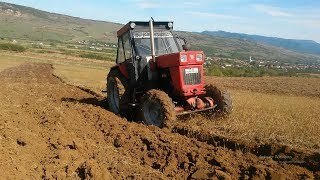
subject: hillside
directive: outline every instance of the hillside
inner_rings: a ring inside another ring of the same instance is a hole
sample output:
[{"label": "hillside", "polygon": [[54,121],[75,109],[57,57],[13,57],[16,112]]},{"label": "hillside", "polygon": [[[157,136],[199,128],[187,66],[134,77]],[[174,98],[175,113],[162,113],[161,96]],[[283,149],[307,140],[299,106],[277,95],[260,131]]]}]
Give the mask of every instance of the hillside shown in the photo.
[{"label": "hillside", "polygon": [[250,40],[252,41],[259,42],[287,49],[303,53],[308,53],[313,54],[320,55],[320,44],[314,41],[310,40],[306,40],[286,39],[274,37],[269,37],[257,35],[251,35],[240,33],[233,33],[222,31],[203,31],[201,34],[219,37],[234,38],[246,40]]},{"label": "hillside", "polygon": [[89,20],[57,14],[43,11],[28,7],[6,3],[0,2],[0,37],[4,38],[19,39],[38,41],[59,41],[63,42],[68,41],[91,40],[99,40],[116,42],[115,32],[122,26],[120,24],[108,22]]},{"label": "hillside", "polygon": [[[35,41],[39,41],[67,43],[73,43],[84,40],[101,41],[109,43],[117,43],[116,31],[121,28],[121,24],[109,22],[90,20],[47,12],[28,7],[0,2],[0,39]],[[218,37],[214,37],[197,33],[185,32],[175,32],[180,36],[186,37],[189,42],[193,45],[194,49],[199,49],[204,50],[207,56],[213,56],[246,60],[251,56],[255,59],[295,63],[320,63],[320,56],[298,53],[284,49],[240,39]]]},{"label": "hillside", "polygon": [[251,55],[254,60],[261,60],[276,61],[284,63],[301,63],[306,64],[313,63],[320,64],[320,57],[315,55],[308,54],[304,54],[269,45],[264,44],[241,39],[218,37],[214,37],[207,35],[203,35],[194,33],[191,36],[189,32],[178,32],[177,35],[187,37],[187,40],[192,44],[195,49],[201,49],[205,51],[208,56],[212,56],[235,59],[248,60]]}]

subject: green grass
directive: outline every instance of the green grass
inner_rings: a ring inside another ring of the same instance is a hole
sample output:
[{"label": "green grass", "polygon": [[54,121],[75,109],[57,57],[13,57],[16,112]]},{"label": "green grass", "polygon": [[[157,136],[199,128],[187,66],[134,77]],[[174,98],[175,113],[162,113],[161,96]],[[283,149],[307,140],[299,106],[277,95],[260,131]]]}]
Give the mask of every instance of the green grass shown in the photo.
[{"label": "green grass", "polygon": [[103,60],[107,60],[112,61],[111,57],[110,56],[106,54],[101,54],[95,53],[89,52],[91,53],[83,53],[79,55],[80,57],[85,58],[92,59]]},{"label": "green grass", "polygon": [[115,50],[110,51],[109,53],[104,51],[100,52],[84,50],[79,50],[64,48],[59,48],[58,51],[60,51],[61,54],[67,55],[84,58],[91,59],[102,60],[111,61],[115,61],[116,55]]},{"label": "green grass", "polygon": [[26,47],[22,46],[22,45],[10,43],[0,43],[0,49],[3,50],[18,52],[24,52],[26,51]]},{"label": "green grass", "polygon": [[205,73],[206,71],[206,75],[210,76],[227,77],[253,77],[274,76],[280,76],[301,77],[312,77],[306,73],[301,73],[300,74],[298,70],[286,70],[288,71],[278,69],[263,67],[233,67],[221,68],[220,66],[216,65],[212,65],[208,67],[207,67]]}]

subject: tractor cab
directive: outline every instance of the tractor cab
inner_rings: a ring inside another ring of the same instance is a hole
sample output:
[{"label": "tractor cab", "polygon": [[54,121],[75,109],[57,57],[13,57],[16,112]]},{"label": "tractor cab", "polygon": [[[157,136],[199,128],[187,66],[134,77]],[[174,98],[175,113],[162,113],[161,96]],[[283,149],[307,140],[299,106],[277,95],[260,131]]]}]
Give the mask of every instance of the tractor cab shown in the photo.
[{"label": "tractor cab", "polygon": [[153,28],[151,33],[150,28],[150,22],[145,22],[131,21],[122,28],[117,32],[118,40],[117,63],[120,67],[121,72],[127,77],[135,77],[130,79],[130,83],[132,86],[136,86],[140,83],[145,83],[147,77],[151,81],[157,79],[158,73],[156,72],[152,72],[150,68],[151,66],[155,66],[155,59],[162,55],[172,54],[184,51],[183,49],[184,41],[175,37],[172,33],[173,26],[173,22],[152,22]]},{"label": "tractor cab", "polygon": [[[135,22],[131,21],[117,32],[118,38],[119,39],[118,44],[118,50],[121,54],[122,48],[125,52],[127,49],[127,55],[129,56],[131,55],[129,51],[133,51],[133,55],[144,57],[151,55],[151,45],[150,28],[148,22]],[[165,54],[175,53],[182,50],[178,43],[172,34],[173,22],[153,22],[153,28],[154,32],[153,32],[155,51],[155,55],[157,56]],[[128,46],[122,46],[122,44],[126,45]]]}]

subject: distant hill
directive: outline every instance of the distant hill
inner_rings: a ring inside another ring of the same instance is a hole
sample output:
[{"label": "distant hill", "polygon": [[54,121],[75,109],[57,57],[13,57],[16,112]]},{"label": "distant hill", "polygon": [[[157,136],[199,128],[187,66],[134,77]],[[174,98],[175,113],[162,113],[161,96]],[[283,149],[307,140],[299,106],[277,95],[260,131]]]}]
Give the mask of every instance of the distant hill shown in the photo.
[{"label": "distant hill", "polygon": [[68,41],[93,40],[100,40],[116,42],[115,32],[123,25],[115,23],[91,20],[83,19],[59,14],[47,12],[28,7],[6,3],[0,2],[0,38],[2,37],[14,39],[23,39],[39,41],[59,41],[64,42]]},{"label": "distant hill", "polygon": [[[116,23],[92,20],[85,19],[47,12],[28,7],[0,2],[0,38],[12,40],[38,41],[68,43],[75,43],[79,41],[86,40],[101,41],[109,43],[117,43],[116,31],[122,27],[122,24]],[[214,56],[235,59],[249,60],[250,55],[255,59],[295,63],[320,63],[320,56],[299,53],[276,47],[246,40],[240,39],[220,37],[188,32],[174,32],[179,36],[185,37],[192,44],[194,49],[204,50],[207,56]]]},{"label": "distant hill", "polygon": [[254,60],[259,60],[276,61],[284,63],[302,63],[306,64],[313,63],[320,64],[320,56],[309,54],[304,54],[273,46],[256,42],[240,39],[220,37],[199,34],[195,33],[183,32],[178,32],[177,35],[185,37],[191,43],[193,47],[199,50],[204,50],[207,56],[213,56],[226,58],[246,60],[250,60],[249,59],[251,55]]},{"label": "distant hill", "polygon": [[273,37],[269,37],[257,35],[251,35],[240,33],[233,33],[222,31],[203,31],[201,34],[213,36],[218,37],[235,38],[239,39],[255,41],[255,42],[259,42],[279,47],[298,52],[305,53],[320,55],[320,44],[314,41],[310,40],[304,40],[286,39]]}]

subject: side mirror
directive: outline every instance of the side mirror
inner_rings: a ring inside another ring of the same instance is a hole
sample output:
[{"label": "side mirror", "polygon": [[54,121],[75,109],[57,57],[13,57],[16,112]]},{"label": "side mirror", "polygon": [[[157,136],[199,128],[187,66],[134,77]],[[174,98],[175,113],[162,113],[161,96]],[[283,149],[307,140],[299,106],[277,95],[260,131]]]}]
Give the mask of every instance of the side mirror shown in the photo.
[{"label": "side mirror", "polygon": [[186,39],[182,37],[176,36],[177,42],[180,47],[182,47],[182,50],[186,51],[190,51],[191,49],[191,45],[187,43]]},{"label": "side mirror", "polygon": [[183,50],[186,51],[190,51],[191,49],[191,45],[189,44],[186,44],[182,45]]}]

